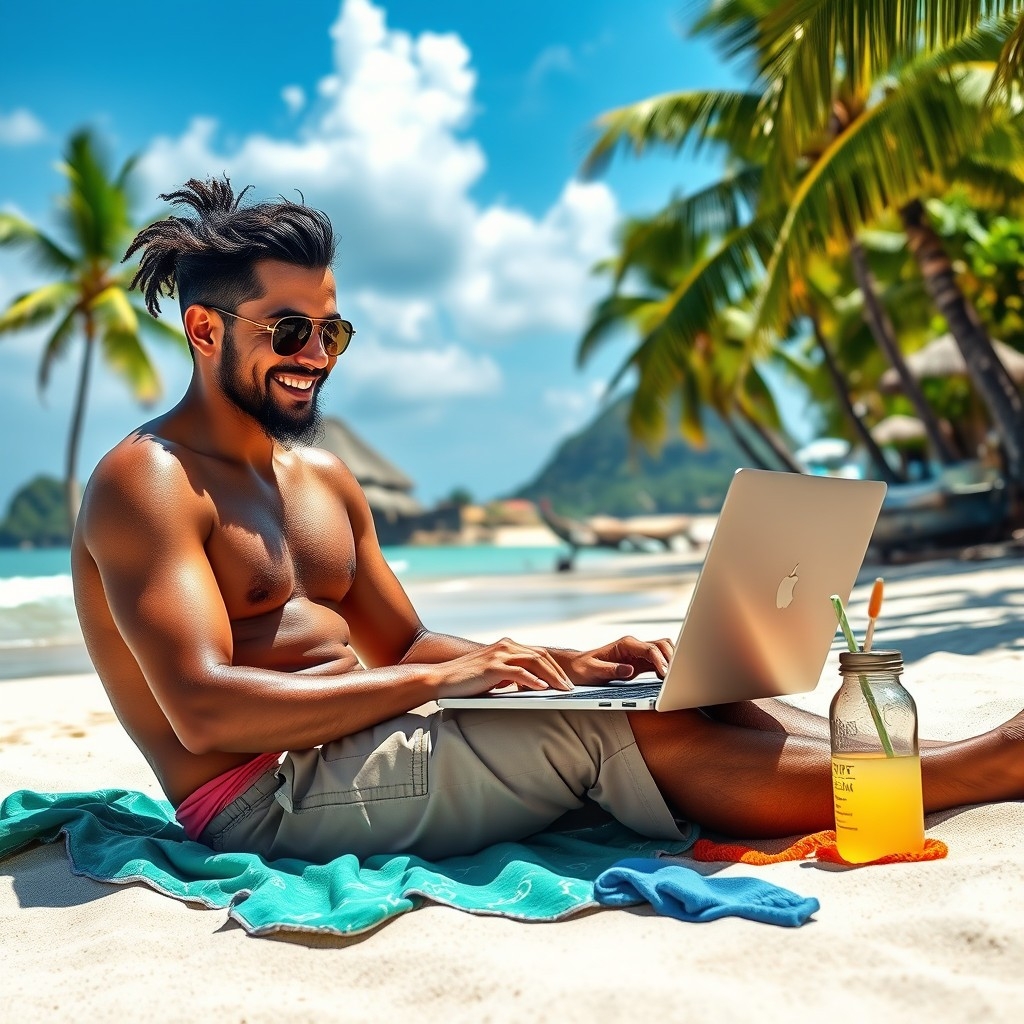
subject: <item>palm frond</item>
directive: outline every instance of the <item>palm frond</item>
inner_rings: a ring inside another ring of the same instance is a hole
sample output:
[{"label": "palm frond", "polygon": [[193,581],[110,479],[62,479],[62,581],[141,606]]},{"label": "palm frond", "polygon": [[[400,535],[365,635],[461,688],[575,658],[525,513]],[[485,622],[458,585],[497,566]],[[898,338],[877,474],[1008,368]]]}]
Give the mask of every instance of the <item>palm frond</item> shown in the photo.
[{"label": "palm frond", "polygon": [[141,344],[138,334],[122,330],[115,326],[107,329],[100,334],[104,358],[108,366],[130,386],[133,396],[145,406],[154,402],[161,396],[161,384],[156,369]]},{"label": "palm frond", "polygon": [[925,182],[942,179],[975,138],[978,122],[977,109],[963,102],[957,90],[931,77],[922,77],[889,94],[837,137],[800,181],[791,200],[758,298],[757,331],[769,331],[789,319],[798,307],[793,304],[794,285],[809,254],[823,250],[825,237],[847,239],[880,217],[887,208],[900,204],[920,193]]},{"label": "palm frond", "polygon": [[719,246],[704,259],[694,264],[668,297],[663,326],[667,334],[685,346],[691,344],[699,332],[708,330],[723,309],[752,296],[759,287],[764,266],[771,257],[783,212],[770,215],[762,215],[725,238]]},{"label": "palm frond", "polygon": [[90,308],[97,316],[101,329],[113,329],[126,333],[137,335],[139,330],[139,321],[136,311],[124,289],[118,285],[110,285],[96,296],[90,304]]},{"label": "palm frond", "polygon": [[592,312],[589,323],[579,344],[576,357],[577,366],[583,367],[597,349],[606,343],[613,334],[625,326],[634,325],[636,316],[643,308],[659,301],[655,296],[631,296],[612,294],[599,302]]},{"label": "palm frond", "polygon": [[760,139],[764,123],[763,94],[723,90],[705,90],[665,94],[607,112],[596,123],[600,133],[583,164],[583,175],[595,176],[603,171],[618,148],[631,149],[636,156],[655,146],[665,146],[678,151],[689,141],[696,150],[709,141],[721,143],[732,153],[742,157],[764,146]]},{"label": "palm frond", "polygon": [[153,317],[143,305],[132,302],[131,304],[142,333],[181,351],[187,355],[190,347],[187,337],[183,331],[162,320]]},{"label": "palm frond", "polygon": [[1005,41],[990,88],[990,99],[1001,99],[1011,97],[1014,93],[1024,89],[1024,15],[1021,15]]},{"label": "palm frond", "polygon": [[0,247],[7,246],[25,248],[33,260],[46,269],[68,274],[75,266],[75,260],[65,249],[38,228],[25,219],[10,213],[0,213]]},{"label": "palm frond", "polygon": [[44,345],[43,355],[40,362],[37,379],[38,389],[41,395],[48,385],[53,364],[65,354],[73,333],[76,319],[78,312],[77,308],[71,308],[58,324]]},{"label": "palm frond", "polygon": [[61,169],[69,181],[70,188],[60,201],[61,216],[68,233],[76,239],[83,253],[91,258],[111,262],[118,262],[131,227],[127,192],[112,179],[98,141],[90,131],[81,131],[71,137]]},{"label": "palm frond", "polygon": [[10,333],[43,323],[65,310],[69,305],[74,306],[77,295],[75,285],[69,282],[61,281],[39,287],[16,297],[0,315],[0,334]]},{"label": "palm frond", "polygon": [[631,222],[622,233],[616,276],[617,285],[628,271],[640,267],[651,281],[664,281],[666,272],[674,278],[690,264],[705,254],[709,240],[732,234],[749,220],[758,203],[762,181],[762,168],[755,166],[742,166],[725,174],[721,179],[690,195],[672,200],[664,209],[652,217]]},{"label": "palm frond", "polygon": [[980,58],[962,56],[989,47],[997,36],[1010,30],[1007,21],[985,25],[983,20],[1020,12],[1020,0],[871,0],[794,0],[778,5],[760,21],[757,42],[760,58],[759,71],[766,85],[779,87],[778,121],[787,127],[778,140],[792,160],[811,138],[823,129],[828,120],[836,73],[843,74],[848,91],[864,95],[887,74],[923,54],[933,54],[936,62],[946,60],[936,51],[962,46],[958,60]]}]

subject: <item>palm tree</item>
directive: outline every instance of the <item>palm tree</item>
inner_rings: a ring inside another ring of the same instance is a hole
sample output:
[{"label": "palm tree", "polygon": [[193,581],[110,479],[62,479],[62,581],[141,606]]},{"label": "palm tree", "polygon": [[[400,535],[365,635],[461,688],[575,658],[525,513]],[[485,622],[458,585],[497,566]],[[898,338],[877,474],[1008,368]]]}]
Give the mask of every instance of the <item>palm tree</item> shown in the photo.
[{"label": "palm tree", "polygon": [[[815,253],[849,251],[858,234],[892,208],[900,209],[909,231],[914,200],[962,174],[984,184],[990,192],[1018,198],[1021,179],[994,161],[1001,147],[1012,161],[1022,146],[1012,141],[1018,129],[1007,108],[985,103],[985,89],[977,90],[979,61],[986,86],[1011,26],[1007,19],[985,24],[936,52],[897,51],[907,63],[884,68],[899,75],[897,88],[881,88],[881,74],[867,77],[862,69],[871,62],[856,47],[874,45],[874,21],[897,16],[887,0],[872,4],[807,0],[721,0],[697,27],[716,32],[734,54],[742,54],[755,66],[755,87],[746,92],[700,92],[665,95],[602,116],[603,132],[590,154],[587,167],[598,168],[618,145],[628,144],[638,153],[655,144],[718,143],[747,158],[752,152],[763,167],[762,185],[750,224],[762,219],[779,224],[757,293],[757,334],[767,336],[806,312],[799,285],[804,266]],[[940,263],[934,245],[920,245],[920,268],[952,329],[966,321],[973,333],[958,339],[1007,452],[1012,478],[1024,485],[1024,409],[1016,408],[990,343],[958,306],[949,267]],[[738,290],[749,288],[747,271],[732,273],[733,260],[713,259],[719,277],[699,274],[666,306],[665,321],[677,334],[693,336],[699,324],[686,325],[686,292],[715,292],[714,302],[724,307]],[[811,70],[805,68],[819,33],[827,36]],[[995,141],[984,159],[974,158],[980,138]],[[826,31],[813,19],[796,17],[808,9],[831,28]],[[897,348],[887,345],[899,371],[902,358]],[[874,327],[884,327],[883,318],[872,316]],[[929,423],[926,405],[918,413]],[[727,235],[722,249],[734,243]]]},{"label": "palm tree", "polygon": [[[631,401],[628,422],[632,435],[652,448],[664,438],[669,413],[677,414],[680,433],[696,448],[705,444],[704,417],[708,408],[714,411],[752,464],[770,469],[773,460],[787,470],[800,472],[800,467],[778,435],[779,415],[756,362],[748,358],[750,317],[737,305],[720,312],[705,308],[701,316],[703,326],[691,343],[680,344],[663,322],[665,304],[694,265],[703,266],[709,248],[705,217],[696,210],[702,206],[721,213],[720,199],[705,192],[677,200],[654,218],[629,220],[620,232],[620,256],[596,268],[613,278],[612,291],[595,307],[577,352],[580,366],[624,326],[640,334],[641,342],[625,359],[609,386],[610,393],[630,369],[638,370],[638,384]],[[746,434],[751,432],[771,454],[767,459]],[[780,348],[766,354],[782,361],[788,358]],[[720,184],[711,188],[720,192],[729,188]]]},{"label": "palm tree", "polygon": [[131,224],[129,186],[134,160],[130,158],[113,177],[94,134],[84,129],[70,138],[61,170],[69,186],[59,201],[58,219],[63,230],[58,240],[24,218],[0,212],[0,245],[20,247],[56,279],[16,297],[0,315],[0,336],[46,324],[48,332],[39,366],[38,385],[41,393],[46,390],[54,363],[67,353],[77,333],[83,344],[66,450],[65,483],[69,527],[74,529],[81,497],[77,473],[78,454],[94,352],[98,344],[109,367],[127,382],[135,399],[145,404],[155,401],[162,392],[158,374],[142,342],[143,333],[187,351],[184,335],[147,314],[140,300],[127,293],[132,271],[120,269],[121,256],[136,229]]}]

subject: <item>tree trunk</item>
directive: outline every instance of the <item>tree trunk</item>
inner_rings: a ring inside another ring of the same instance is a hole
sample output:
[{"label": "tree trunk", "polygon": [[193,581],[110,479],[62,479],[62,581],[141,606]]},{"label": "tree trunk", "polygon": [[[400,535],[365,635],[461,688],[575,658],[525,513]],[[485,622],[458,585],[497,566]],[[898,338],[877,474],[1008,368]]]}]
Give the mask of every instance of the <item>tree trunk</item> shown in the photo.
[{"label": "tree trunk", "polygon": [[942,430],[937,417],[929,405],[918,382],[911,373],[902,354],[889,316],[879,298],[863,246],[855,239],[851,239],[850,252],[854,275],[863,297],[863,313],[865,321],[877,343],[899,375],[902,391],[910,401],[923,424],[935,454],[945,466],[959,461],[958,456]]},{"label": "tree trunk", "polygon": [[95,345],[95,329],[91,313],[85,313],[85,342],[68,441],[66,457],[65,488],[69,527],[73,534],[81,502],[81,489],[77,476],[77,462],[93,352]]},{"label": "tree trunk", "polygon": [[800,474],[804,472],[803,467],[797,462],[792,454],[773,432],[762,424],[741,403],[736,406],[742,418],[754,431],[779,461],[785,470]]},{"label": "tree trunk", "polygon": [[753,447],[730,415],[724,411],[720,411],[719,416],[738,448],[739,447],[753,467],[763,469],[771,469],[765,460]]},{"label": "tree trunk", "polygon": [[964,358],[971,381],[985,404],[1002,442],[1010,482],[1018,496],[1024,487],[1024,401],[1013,380],[997,357],[989,337],[976,311],[959,287],[951,261],[940,238],[932,227],[923,204],[916,198],[901,208],[900,213],[911,251],[917,261],[928,292],[935,306],[945,319]]},{"label": "tree trunk", "polygon": [[822,352],[825,365],[842,408],[851,426],[866,449],[881,478],[889,483],[905,482],[904,478],[893,470],[871,433],[855,409],[849,395],[846,382],[832,352],[828,346],[817,318],[812,311],[810,318],[816,343]]}]

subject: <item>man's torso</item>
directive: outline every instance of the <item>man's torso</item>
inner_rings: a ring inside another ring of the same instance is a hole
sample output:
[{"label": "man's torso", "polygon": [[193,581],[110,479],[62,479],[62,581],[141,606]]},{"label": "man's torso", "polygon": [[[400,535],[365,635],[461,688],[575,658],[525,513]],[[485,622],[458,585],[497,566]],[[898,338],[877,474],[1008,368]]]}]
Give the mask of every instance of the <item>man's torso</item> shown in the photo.
[{"label": "man's torso", "polygon": [[[233,465],[144,434],[127,439],[121,446],[158,444],[178,460],[188,482],[180,501],[198,503],[199,519],[209,525],[203,545],[230,619],[233,645],[232,664],[290,672],[339,673],[360,668],[340,606],[356,577],[355,544],[345,502],[336,480],[341,470],[322,452],[292,451],[276,457],[270,478],[261,477],[248,467]],[[193,754],[180,743],[116,626],[107,603],[99,571],[86,546],[91,511],[88,492],[72,551],[77,608],[90,654],[118,717],[150,762],[170,800],[176,804],[209,779],[251,758],[257,752]],[[144,452],[127,454],[143,473],[151,463]]]}]

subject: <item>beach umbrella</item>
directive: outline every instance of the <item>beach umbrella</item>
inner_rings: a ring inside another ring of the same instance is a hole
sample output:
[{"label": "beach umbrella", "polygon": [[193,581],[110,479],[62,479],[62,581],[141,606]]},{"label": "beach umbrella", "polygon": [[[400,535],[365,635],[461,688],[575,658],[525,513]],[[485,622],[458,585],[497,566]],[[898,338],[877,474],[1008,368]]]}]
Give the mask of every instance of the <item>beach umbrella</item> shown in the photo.
[{"label": "beach umbrella", "polygon": [[916,417],[900,414],[893,414],[883,419],[871,429],[870,434],[878,445],[896,445],[927,440],[927,432],[921,420]]},{"label": "beach umbrella", "polygon": [[[906,357],[906,363],[912,375],[918,379],[960,377],[967,376],[966,363],[953,335],[947,332]],[[1018,386],[1024,385],[1024,355],[1005,343],[993,339],[993,346],[1000,361]],[[879,384],[880,390],[887,392],[900,391],[899,375],[893,367],[882,373]]]}]

